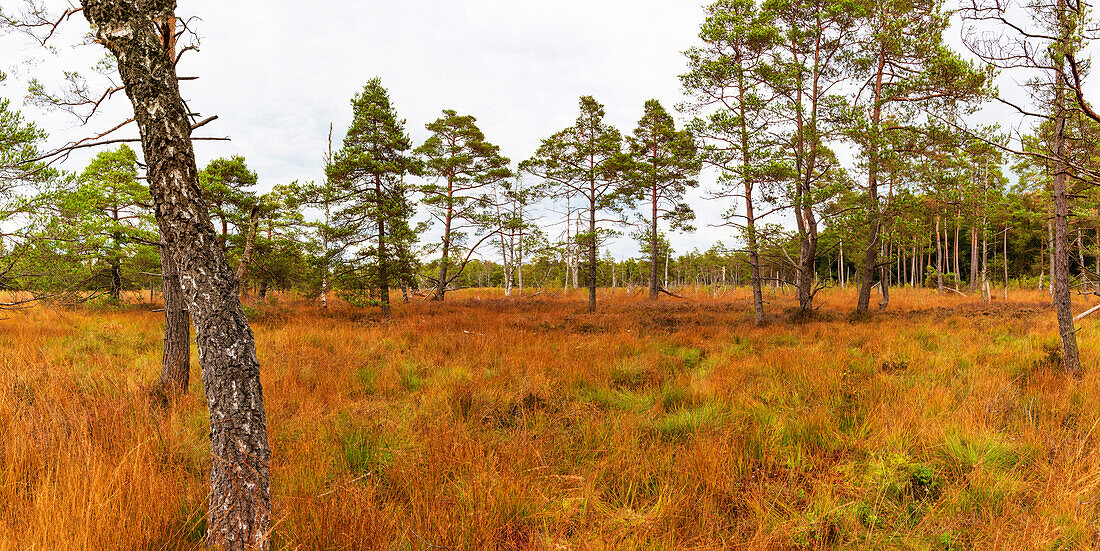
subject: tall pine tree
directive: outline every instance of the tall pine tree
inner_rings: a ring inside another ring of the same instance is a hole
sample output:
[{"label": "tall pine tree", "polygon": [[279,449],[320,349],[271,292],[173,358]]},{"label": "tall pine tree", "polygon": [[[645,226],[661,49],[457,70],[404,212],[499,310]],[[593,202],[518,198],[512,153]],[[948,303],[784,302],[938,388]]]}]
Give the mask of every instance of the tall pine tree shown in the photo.
[{"label": "tall pine tree", "polygon": [[377,292],[375,298],[385,312],[389,310],[389,290],[392,282],[406,282],[412,259],[410,251],[415,234],[408,225],[414,209],[409,199],[410,187],[405,180],[405,176],[418,171],[417,161],[409,154],[412,144],[404,129],[405,120],[399,119],[380,78],[370,80],[352,100],[353,119],[340,150],[336,152],[326,168],[326,174],[337,190],[335,203],[340,204],[332,222],[337,229],[336,236],[346,261],[342,276],[360,290],[372,288]]}]

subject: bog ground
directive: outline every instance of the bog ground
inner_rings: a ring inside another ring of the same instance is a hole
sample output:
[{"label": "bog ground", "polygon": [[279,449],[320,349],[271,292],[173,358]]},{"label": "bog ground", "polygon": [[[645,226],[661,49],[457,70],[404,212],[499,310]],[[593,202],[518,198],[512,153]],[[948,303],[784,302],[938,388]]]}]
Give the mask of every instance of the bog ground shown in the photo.
[{"label": "bog ground", "polygon": [[[503,299],[490,290],[457,292],[453,302],[398,305],[390,318],[338,306],[328,313],[288,298],[253,306],[273,453],[275,549],[1090,549],[1099,542],[1100,453],[1097,449],[1100,326],[1086,319],[1079,333],[1086,372],[1078,381],[1060,373],[1056,329],[1047,294],[1020,290],[985,307],[973,299],[921,290],[894,290],[890,311],[860,321],[847,317],[856,299],[851,291],[827,290],[816,318],[798,321],[783,312],[795,299],[782,293],[769,297],[773,318],[765,328],[753,328],[746,294],[704,295],[652,304],[618,294],[587,315],[582,296]],[[208,421],[196,364],[188,397],[167,405],[150,393],[159,371],[162,317],[137,303],[123,311],[35,307],[0,323],[0,549],[202,549],[209,463]]]}]

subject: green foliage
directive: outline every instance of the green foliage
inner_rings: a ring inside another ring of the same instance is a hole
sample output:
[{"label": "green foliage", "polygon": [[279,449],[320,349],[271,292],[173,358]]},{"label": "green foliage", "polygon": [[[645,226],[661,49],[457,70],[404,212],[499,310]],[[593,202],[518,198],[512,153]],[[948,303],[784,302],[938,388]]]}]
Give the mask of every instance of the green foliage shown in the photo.
[{"label": "green foliage", "polygon": [[[460,116],[453,110],[444,110],[442,117],[425,126],[433,134],[415,151],[423,160],[423,174],[433,181],[419,188],[429,215],[444,227],[438,249],[441,253],[438,278],[434,278],[438,289],[442,290],[460,276],[469,258],[484,241],[508,221],[500,216],[499,202],[501,198],[492,194],[505,179],[512,176],[508,159],[500,154],[498,147],[488,142],[472,116]],[[461,258],[463,243],[469,230],[483,236],[478,241],[465,244],[465,259]]]},{"label": "green foliage", "polygon": [[682,441],[693,437],[700,433],[718,426],[724,417],[722,410],[716,404],[707,404],[697,407],[679,409],[663,416],[650,424],[649,431],[660,439],[668,441]]},{"label": "green foliage", "polygon": [[159,238],[150,206],[149,190],[138,180],[137,154],[128,146],[123,145],[117,149],[100,152],[78,177],[67,179],[59,185],[44,191],[38,199],[40,206],[36,211],[30,227],[35,239],[25,260],[27,268],[34,266],[44,274],[30,284],[32,288],[52,293],[81,290],[104,290],[115,303],[119,300],[121,291],[135,281],[148,282],[139,272],[159,271]]},{"label": "green foliage", "polygon": [[375,476],[384,475],[384,470],[393,458],[393,454],[390,442],[377,430],[370,430],[364,427],[358,427],[349,430],[341,436],[341,442],[344,458],[351,472],[363,476]]},{"label": "green foliage", "polygon": [[[694,219],[694,213],[683,197],[688,189],[698,185],[697,176],[701,169],[701,161],[691,131],[677,130],[674,120],[657,100],[652,99],[645,102],[644,113],[632,135],[627,138],[627,150],[628,158],[623,161],[626,180],[623,185],[623,193],[633,194],[635,199],[648,203],[644,217],[649,216],[647,227],[656,227],[659,219],[667,220],[673,228],[691,231],[690,221]],[[651,240],[651,251],[655,250],[656,242]]]},{"label": "green foliage", "polygon": [[228,233],[228,227],[231,223],[239,226],[243,225],[243,219],[248,216],[248,212],[258,199],[252,189],[258,182],[258,174],[249,170],[243,157],[236,155],[229,158],[219,158],[212,161],[199,173],[199,182],[203,197],[207,202],[211,216],[216,217],[221,221],[223,240]]},{"label": "green foliage", "polygon": [[558,132],[543,140],[533,157],[520,164],[520,171],[541,178],[541,190],[549,197],[571,201],[578,198],[586,211],[587,225],[576,237],[577,241],[587,252],[587,283],[590,290],[590,309],[594,309],[595,279],[596,266],[590,260],[598,257],[598,244],[601,235],[607,235],[603,220],[605,215],[619,212],[630,203],[630,196],[621,185],[624,177],[621,134],[618,130],[604,122],[605,107],[590,96],[582,96],[579,101],[580,113],[574,125]]},{"label": "green foliage", "polygon": [[409,153],[412,147],[404,128],[404,121],[398,117],[379,78],[373,78],[352,100],[353,119],[340,149],[326,166],[326,176],[334,184],[333,243],[339,265],[340,279],[344,287],[359,295],[368,294],[371,289],[375,290],[374,298],[384,305],[389,304],[388,290],[391,284],[412,283],[416,262],[413,247],[419,233],[408,225],[414,210],[408,194],[413,190],[404,180],[407,175],[419,172],[419,164]]}]

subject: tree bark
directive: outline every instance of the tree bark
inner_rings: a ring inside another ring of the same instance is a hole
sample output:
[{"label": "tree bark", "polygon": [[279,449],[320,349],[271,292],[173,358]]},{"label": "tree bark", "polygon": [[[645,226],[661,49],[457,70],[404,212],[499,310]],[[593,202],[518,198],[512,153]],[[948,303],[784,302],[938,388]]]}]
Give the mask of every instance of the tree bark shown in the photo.
[{"label": "tree bark", "polygon": [[982,222],[982,246],[981,269],[981,281],[982,303],[988,303],[991,299],[989,290],[988,275],[988,239],[987,218],[983,205]]},{"label": "tree bark", "polygon": [[[961,217],[957,212],[956,221],[954,247],[954,271],[956,275],[956,280],[961,282],[960,249],[960,238],[961,222],[960,224]],[[948,261],[949,270],[952,262]],[[950,257],[950,250],[948,254]]]},{"label": "tree bark", "polygon": [[1009,229],[1006,223],[1004,231],[1003,252],[1004,274],[1004,293],[1003,297],[1007,302],[1008,296],[1008,287],[1009,285],[1007,243]]},{"label": "tree bark", "polygon": [[937,252],[936,256],[937,270],[937,285],[938,293],[942,295],[944,290],[943,275],[943,254],[942,243],[940,239],[941,231],[941,218],[939,214],[937,214],[936,221],[936,236]]},{"label": "tree bark", "polygon": [[162,285],[164,301],[165,326],[160,384],[167,394],[172,395],[184,394],[188,391],[190,370],[190,321],[177,267],[171,255],[162,248],[161,259]]},{"label": "tree bark", "polygon": [[247,296],[248,290],[245,279],[247,275],[253,252],[258,226],[260,211],[259,206],[253,206],[250,213],[245,246],[236,273],[238,283],[243,293]]},{"label": "tree bark", "polygon": [[[1053,298],[1062,346],[1064,369],[1075,377],[1080,377],[1082,370],[1080,363],[1072,310],[1069,261],[1071,253],[1069,243],[1069,193],[1067,187],[1067,168],[1063,160],[1067,150],[1065,131],[1067,115],[1065,107],[1065,82],[1063,74],[1063,58],[1057,56],[1056,64],[1054,120],[1054,154],[1052,186],[1053,190],[1054,212],[1053,228],[1054,232],[1054,268],[1053,272],[1054,286],[1054,294]],[[1058,0],[1059,10],[1065,10],[1064,4],[1065,0]]]},{"label": "tree bark", "polygon": [[978,280],[977,278],[979,270],[978,239],[978,233],[977,226],[976,224],[971,227],[970,271],[969,276],[969,288],[971,292],[977,291]]},{"label": "tree bark", "polygon": [[[881,296],[881,300],[879,304],[879,310],[885,310],[889,303],[890,298],[891,274],[891,269],[889,263],[887,263],[880,268],[880,282],[879,284]],[[888,259],[889,257],[889,247],[884,245],[886,249],[884,256]]]},{"label": "tree bark", "polygon": [[451,232],[453,212],[453,208],[452,203],[454,190],[453,186],[454,174],[448,176],[447,183],[448,184],[447,207],[443,236],[442,251],[442,255],[440,261],[440,269],[436,292],[434,299],[440,301],[444,301],[447,283],[451,237]]},{"label": "tree bark", "polygon": [[588,312],[596,312],[597,262],[596,210],[595,193],[594,182],[591,190],[592,196],[589,212],[588,259],[589,266],[587,271],[589,296],[588,299]]},{"label": "tree bark", "polygon": [[[869,236],[860,270],[860,286],[856,311],[862,313],[868,311],[874,275],[880,248],[880,237],[882,222],[878,194],[878,175],[879,153],[878,143],[882,108],[881,101],[883,81],[886,64],[886,45],[880,45],[878,55],[875,83],[872,92],[871,141],[868,151],[868,181],[867,188],[870,213]],[[888,291],[884,291],[884,301],[879,308],[883,309],[888,301]]]},{"label": "tree bark", "polygon": [[379,210],[377,222],[378,247],[377,251],[378,267],[378,289],[382,313],[389,313],[390,309],[389,284],[387,266],[388,262],[385,237],[385,198],[382,191],[380,175],[375,175],[375,196]]},{"label": "tree bark", "polygon": [[1052,201],[1048,203],[1048,244],[1047,248],[1049,261],[1049,270],[1050,276],[1049,289],[1049,293],[1053,299],[1055,293],[1055,275],[1056,271],[1055,262],[1055,243],[1054,220]]},{"label": "tree bark", "polygon": [[657,191],[656,182],[654,181],[651,191],[651,222],[650,229],[651,233],[650,238],[650,274],[649,301],[656,301],[659,297],[659,288],[657,282],[658,269],[657,264],[658,245],[657,222],[658,216]]},{"label": "tree bark", "polygon": [[167,250],[179,269],[182,289],[195,325],[204,388],[210,415],[212,466],[206,544],[228,550],[269,549],[271,524],[270,457],[255,341],[241,306],[236,279],[224,256],[198,186],[196,162],[190,139],[191,126],[180,93],[169,41],[160,35],[159,23],[174,19],[175,1],[150,2],[137,0],[82,0],[83,13],[93,27],[94,37],[114,55],[122,82],[133,105],[135,118],[140,132],[155,213]]}]

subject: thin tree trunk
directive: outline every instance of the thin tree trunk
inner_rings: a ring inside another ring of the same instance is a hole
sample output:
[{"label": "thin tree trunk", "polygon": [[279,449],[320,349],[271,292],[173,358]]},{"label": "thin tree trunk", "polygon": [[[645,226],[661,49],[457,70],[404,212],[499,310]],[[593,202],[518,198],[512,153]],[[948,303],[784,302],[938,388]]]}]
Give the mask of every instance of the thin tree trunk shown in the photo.
[{"label": "thin tree trunk", "polygon": [[1007,245],[1009,229],[1007,223],[1004,230],[1003,251],[1004,277],[1004,293],[1003,297],[1006,302],[1008,298],[1009,275],[1008,274],[1008,262]]},{"label": "thin tree trunk", "polygon": [[[955,271],[957,281],[962,281],[962,278],[960,262],[960,232],[961,226],[959,213],[956,213],[956,221],[954,247],[954,273]],[[951,265],[949,261],[948,263],[949,267]]]},{"label": "thin tree trunk", "polygon": [[591,191],[592,195],[589,211],[588,259],[589,263],[588,270],[588,288],[589,292],[588,307],[588,312],[595,312],[596,308],[597,278],[597,251],[596,218],[595,187],[593,182]]},{"label": "thin tree trunk", "polygon": [[939,214],[937,214],[936,221],[936,235],[937,251],[936,255],[937,281],[937,285],[938,293],[942,295],[944,291],[943,276],[943,250],[940,238],[941,232],[941,218]]},{"label": "thin tree trunk", "polygon": [[[879,306],[879,310],[885,310],[889,303],[890,298],[891,274],[891,268],[889,263],[887,263],[880,268],[880,286],[881,300]],[[885,258],[888,260],[890,252],[888,245],[884,245],[885,249],[884,254]]]},{"label": "thin tree trunk", "polygon": [[1052,298],[1055,296],[1055,280],[1056,276],[1055,255],[1055,245],[1054,216],[1052,208],[1053,197],[1048,204],[1048,246],[1047,248],[1049,260],[1049,271],[1050,275],[1049,292]]},{"label": "thin tree trunk", "polygon": [[971,228],[970,270],[969,277],[969,288],[971,292],[977,291],[979,268],[980,270],[978,250],[978,231],[977,224],[973,224]]},{"label": "thin tree trunk", "polygon": [[982,220],[982,237],[981,280],[982,302],[987,304],[991,299],[989,290],[988,269],[988,240],[987,219],[984,207],[983,205]]},{"label": "thin tree trunk", "polygon": [[253,253],[256,236],[258,229],[258,225],[260,210],[259,206],[253,206],[250,212],[248,229],[247,230],[245,247],[236,272],[236,276],[243,294],[248,296],[248,289],[245,279],[247,275]]},{"label": "thin tree trunk", "polygon": [[447,283],[451,237],[451,231],[453,215],[453,209],[452,205],[453,197],[453,182],[454,174],[448,176],[448,199],[447,211],[445,217],[442,250],[442,255],[440,261],[440,273],[435,296],[435,300],[444,301]]},{"label": "thin tree trunk", "polygon": [[389,313],[390,307],[388,265],[388,257],[386,245],[385,220],[385,199],[382,192],[380,175],[375,175],[375,198],[379,210],[377,224],[378,246],[377,254],[378,264],[378,289],[382,312]]},{"label": "thin tree trunk", "polygon": [[649,300],[654,301],[659,298],[659,292],[657,276],[658,272],[657,264],[658,246],[657,220],[658,216],[657,191],[656,183],[655,181],[651,191],[651,196],[650,245],[650,277]]}]

